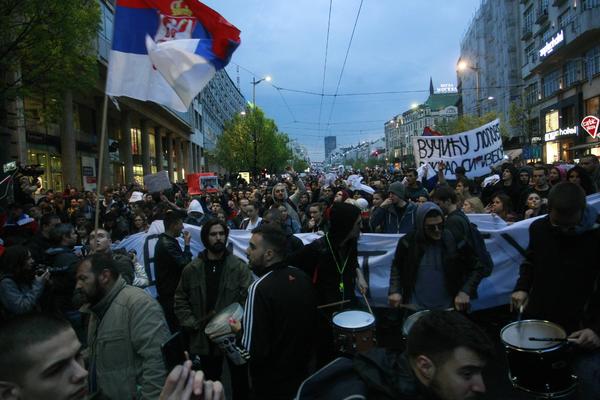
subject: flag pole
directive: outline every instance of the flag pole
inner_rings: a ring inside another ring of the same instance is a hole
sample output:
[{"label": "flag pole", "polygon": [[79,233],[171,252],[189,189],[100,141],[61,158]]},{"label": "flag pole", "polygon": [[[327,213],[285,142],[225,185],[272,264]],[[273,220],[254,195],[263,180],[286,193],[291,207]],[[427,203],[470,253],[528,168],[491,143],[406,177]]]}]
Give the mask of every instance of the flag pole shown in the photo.
[{"label": "flag pole", "polygon": [[100,196],[102,183],[104,163],[105,153],[106,134],[107,128],[107,115],[108,99],[108,95],[105,93],[104,97],[102,114],[101,133],[100,137],[99,160],[99,169],[97,175],[97,184],[95,206],[95,212],[94,233],[96,237],[97,231],[99,227],[100,203]]}]

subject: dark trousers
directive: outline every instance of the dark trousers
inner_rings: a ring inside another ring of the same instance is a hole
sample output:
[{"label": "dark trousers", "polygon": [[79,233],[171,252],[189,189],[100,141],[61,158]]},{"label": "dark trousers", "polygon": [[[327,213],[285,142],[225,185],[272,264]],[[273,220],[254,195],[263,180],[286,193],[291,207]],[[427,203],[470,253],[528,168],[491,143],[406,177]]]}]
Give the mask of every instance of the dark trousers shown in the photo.
[{"label": "dark trousers", "polygon": [[163,310],[167,324],[170,330],[173,334],[181,330],[179,322],[174,312],[174,299],[169,299],[159,298],[158,300]]},{"label": "dark trousers", "polygon": [[[235,365],[226,357],[231,378],[232,394],[233,400],[247,400],[248,398],[249,387],[248,378],[248,369],[247,364],[239,366]],[[205,375],[206,379],[213,380],[222,380],[223,364],[223,355],[219,354],[220,355],[200,356],[201,362],[201,368]]]}]

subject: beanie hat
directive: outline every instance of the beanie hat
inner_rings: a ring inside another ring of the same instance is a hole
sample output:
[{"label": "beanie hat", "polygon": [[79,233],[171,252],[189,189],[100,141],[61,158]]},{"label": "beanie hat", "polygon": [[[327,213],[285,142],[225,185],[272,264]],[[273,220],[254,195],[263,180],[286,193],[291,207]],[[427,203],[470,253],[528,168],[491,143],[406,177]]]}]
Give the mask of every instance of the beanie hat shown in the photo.
[{"label": "beanie hat", "polygon": [[369,205],[367,200],[363,198],[360,198],[355,201],[356,206],[357,206],[362,210],[360,211],[365,211],[368,207]]},{"label": "beanie hat", "polygon": [[329,233],[335,241],[341,240],[346,237],[353,227],[360,214],[360,209],[352,204],[344,203],[334,203],[331,208],[330,219],[330,228]]},{"label": "beanie hat", "polygon": [[398,196],[399,198],[404,199],[405,197],[405,188],[404,186],[401,182],[397,181],[390,184],[388,191],[390,193],[392,193]]}]

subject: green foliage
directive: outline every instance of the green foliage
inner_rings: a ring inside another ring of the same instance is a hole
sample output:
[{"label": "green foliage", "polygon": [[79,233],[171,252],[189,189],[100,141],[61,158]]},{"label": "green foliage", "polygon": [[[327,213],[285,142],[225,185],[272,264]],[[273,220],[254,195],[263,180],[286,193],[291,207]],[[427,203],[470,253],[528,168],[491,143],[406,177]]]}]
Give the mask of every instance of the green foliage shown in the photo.
[{"label": "green foliage", "polygon": [[530,114],[530,110],[521,105],[519,102],[511,102],[509,110],[509,124],[518,134],[523,135],[528,138],[530,137],[529,127],[528,122]]},{"label": "green foliage", "polygon": [[215,158],[218,164],[231,172],[240,171],[252,171],[254,167],[254,150],[256,145],[257,160],[256,165],[258,170],[266,169],[271,172],[282,171],[292,156],[287,146],[289,139],[286,134],[279,132],[277,127],[273,120],[266,118],[262,110],[258,107],[247,109],[245,115],[237,115],[225,124],[223,134],[219,136],[216,147]]},{"label": "green foliage", "polygon": [[308,162],[306,160],[295,157],[292,161],[292,166],[294,170],[294,171],[301,172],[305,171],[309,166]]},{"label": "green foliage", "polygon": [[0,101],[18,96],[32,96],[48,101],[49,109],[60,110],[62,94],[66,89],[81,90],[93,87],[98,78],[95,42],[99,27],[100,15],[98,2],[94,0],[2,0],[0,4],[0,76]]}]

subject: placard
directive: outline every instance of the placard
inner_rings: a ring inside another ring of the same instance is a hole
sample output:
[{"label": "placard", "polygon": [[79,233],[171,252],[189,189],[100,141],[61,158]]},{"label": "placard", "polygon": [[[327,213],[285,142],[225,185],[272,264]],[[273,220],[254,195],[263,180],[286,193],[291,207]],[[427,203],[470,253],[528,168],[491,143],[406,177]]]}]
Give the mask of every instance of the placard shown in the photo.
[{"label": "placard", "polygon": [[172,186],[167,171],[163,170],[156,173],[144,176],[144,184],[146,188],[149,193],[155,193],[166,190],[171,189]]},{"label": "placard", "polygon": [[475,129],[457,134],[444,136],[419,136],[413,137],[413,146],[415,161],[417,167],[427,163],[431,166],[434,171],[438,171],[438,165],[441,160],[446,164],[444,174],[446,179],[455,179],[454,171],[459,166],[464,168],[469,178],[479,177],[490,173],[493,167],[503,162],[504,158],[499,118],[489,123]]}]

